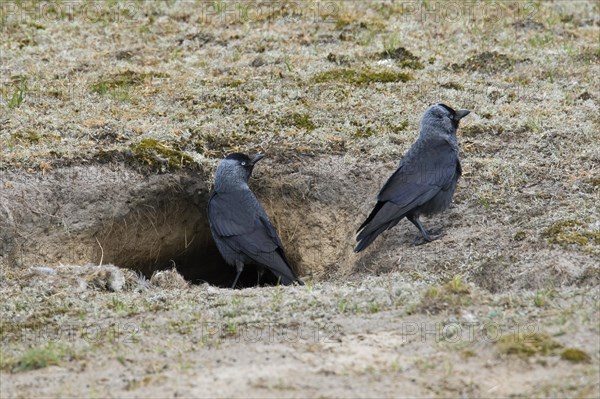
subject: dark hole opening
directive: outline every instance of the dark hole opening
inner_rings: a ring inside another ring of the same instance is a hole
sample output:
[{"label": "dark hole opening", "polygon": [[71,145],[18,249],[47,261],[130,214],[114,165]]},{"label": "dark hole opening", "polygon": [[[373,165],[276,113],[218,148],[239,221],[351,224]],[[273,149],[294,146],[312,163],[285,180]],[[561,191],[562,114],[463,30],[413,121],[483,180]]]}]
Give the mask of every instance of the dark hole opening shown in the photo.
[{"label": "dark hole opening", "polygon": [[[221,256],[212,237],[206,216],[206,195],[198,198],[169,198],[139,207],[131,211],[125,219],[111,224],[100,240],[105,250],[105,261],[141,272],[149,279],[155,271],[175,268],[188,281],[195,284],[208,283],[217,287],[230,288],[236,276],[236,269],[225,262]],[[259,279],[258,266],[251,264],[246,264],[236,286],[240,288],[277,284],[277,277],[267,269]]]},{"label": "dark hole opening", "polygon": [[[230,288],[237,274],[235,267],[229,265],[224,261],[211,237],[207,239],[205,245],[200,245],[188,254],[185,254],[173,260],[177,266],[177,270],[186,280],[196,284],[206,283],[223,288]],[[237,288],[244,288],[256,286],[275,285],[277,281],[276,277],[272,273],[266,270],[261,277],[257,266],[253,264],[246,264],[235,287]]]}]

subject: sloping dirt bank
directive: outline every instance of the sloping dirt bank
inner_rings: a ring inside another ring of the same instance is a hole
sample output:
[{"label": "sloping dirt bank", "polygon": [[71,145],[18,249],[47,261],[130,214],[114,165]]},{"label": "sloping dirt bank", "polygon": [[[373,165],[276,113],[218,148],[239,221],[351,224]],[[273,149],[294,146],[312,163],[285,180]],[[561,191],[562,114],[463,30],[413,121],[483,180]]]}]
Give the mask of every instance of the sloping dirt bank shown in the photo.
[{"label": "sloping dirt bank", "polygon": [[[506,229],[503,213],[489,214],[483,206],[474,206],[468,197],[470,182],[467,178],[460,181],[456,202],[450,210],[427,221],[427,225],[444,225],[447,233],[443,239],[421,247],[410,245],[417,232],[409,223],[404,223],[384,234],[362,255],[353,254],[354,232],[373,204],[375,194],[396,163],[367,163],[340,156],[320,157],[305,157],[286,163],[280,159],[267,160],[257,168],[251,183],[278,230],[294,267],[304,276],[317,279],[344,278],[356,272],[374,274],[400,269],[422,280],[439,282],[460,274],[493,292],[508,288],[542,288],[558,284],[594,284],[597,279],[594,253],[565,251],[548,245],[543,234],[525,241],[515,240],[511,229]],[[2,177],[2,255],[11,267],[42,265],[111,263],[121,267],[140,271],[148,277],[155,271],[174,267],[191,282],[205,281],[225,287],[233,277],[233,270],[224,264],[212,240],[205,211],[210,192],[212,177],[209,172],[185,169],[158,174],[115,164],[58,168],[48,173],[7,172]],[[245,274],[245,285],[254,285],[255,271],[250,268]]]}]

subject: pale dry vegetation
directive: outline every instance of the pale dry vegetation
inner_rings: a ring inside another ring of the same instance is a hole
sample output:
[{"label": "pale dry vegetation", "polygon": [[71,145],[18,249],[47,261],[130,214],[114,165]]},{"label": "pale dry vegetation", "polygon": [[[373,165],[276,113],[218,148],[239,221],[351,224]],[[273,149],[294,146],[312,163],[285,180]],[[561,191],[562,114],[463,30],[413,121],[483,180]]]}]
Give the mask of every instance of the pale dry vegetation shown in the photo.
[{"label": "pale dry vegetation", "polygon": [[[2,397],[159,396],[363,397],[372,396],[564,396],[595,397],[599,396],[600,168],[600,95],[599,8],[594,1],[441,3],[385,1],[172,2],[13,2],[0,2],[0,266],[1,318],[0,387]],[[205,284],[188,284],[172,267],[197,283],[197,270],[220,270],[210,240],[203,211],[217,159],[232,151],[268,153],[252,184],[277,227],[295,266],[309,283],[304,287],[263,287],[232,291]],[[353,232],[373,205],[376,191],[415,138],[421,113],[436,101],[473,110],[459,131],[463,172],[452,209],[425,223],[446,225],[446,237],[423,247],[410,246],[416,232],[405,222],[381,236],[363,256],[352,254]],[[115,268],[111,263],[144,272]]]}]

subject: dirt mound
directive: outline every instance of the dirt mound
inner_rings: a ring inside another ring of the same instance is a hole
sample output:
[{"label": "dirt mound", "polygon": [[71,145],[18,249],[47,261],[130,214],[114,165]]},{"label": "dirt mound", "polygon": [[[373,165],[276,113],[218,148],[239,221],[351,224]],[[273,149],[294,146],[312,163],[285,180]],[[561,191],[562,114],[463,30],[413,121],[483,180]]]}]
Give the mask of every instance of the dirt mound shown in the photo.
[{"label": "dirt mound", "polygon": [[[175,267],[190,281],[205,281],[226,286],[233,276],[233,269],[224,264],[211,237],[205,210],[209,195],[211,177],[182,169],[170,174],[147,174],[133,169],[108,164],[101,166],[59,168],[47,174],[6,173],[2,179],[2,248],[2,253],[11,267],[38,265],[109,263],[141,272],[149,278],[155,271]],[[319,277],[334,269],[352,254],[352,227],[355,223],[350,201],[339,202],[338,194],[345,184],[341,161],[325,169],[319,167],[311,168],[302,174],[293,172],[298,165],[290,165],[274,172],[264,167],[252,184],[281,234],[290,258],[301,274]],[[253,285],[256,274],[251,267],[245,273],[245,285]],[[338,173],[337,181],[329,181]]]},{"label": "dirt mound", "polygon": [[[323,158],[303,157],[288,161],[274,157],[256,169],[251,185],[279,232],[292,265],[304,279],[346,279],[353,274],[380,274],[398,270],[416,280],[436,283],[446,281],[458,275],[492,292],[514,289],[534,289],[566,284],[586,285],[597,282],[593,255],[552,245],[543,235],[516,241],[512,232],[492,217],[482,226],[480,209],[464,199],[464,193],[469,191],[468,181],[460,181],[456,203],[445,213],[425,221],[427,226],[446,226],[446,236],[441,240],[419,247],[410,245],[417,233],[407,222],[385,233],[362,255],[353,254],[355,230],[373,205],[375,194],[396,164],[364,163],[341,156]],[[189,281],[228,286],[234,277],[234,270],[223,262],[211,237],[205,211],[210,191],[212,177],[201,172],[181,169],[168,174],[149,174],[114,164],[100,166],[82,166],[57,169],[47,174],[32,174],[9,172],[2,177],[1,214],[2,255],[11,267],[43,265],[110,263],[141,272],[148,278],[156,271],[175,268]],[[256,270],[249,266],[242,276],[242,285],[249,286],[256,284]]]},{"label": "dirt mound", "polygon": [[506,55],[495,51],[487,51],[482,53],[471,56],[462,64],[454,64],[450,65],[450,70],[457,71],[466,70],[472,72],[480,71],[486,73],[495,73],[513,68],[518,62],[524,62],[524,60],[517,60]]},{"label": "dirt mound", "polygon": [[48,174],[6,173],[2,178],[3,191],[0,196],[3,206],[1,210],[2,252],[10,266],[104,263],[111,263],[150,275],[154,269],[166,268],[172,261],[185,261],[191,256],[202,257],[216,263],[217,254],[210,250],[208,227],[201,208],[209,196],[208,178],[182,172],[178,174],[145,175],[128,168],[116,165],[82,166],[57,169]]},{"label": "dirt mound", "polygon": [[415,55],[404,47],[398,47],[394,49],[387,49],[374,55],[374,58],[381,60],[387,60],[385,59],[395,60],[399,66],[406,68],[415,69],[423,69],[424,66],[419,57]]}]

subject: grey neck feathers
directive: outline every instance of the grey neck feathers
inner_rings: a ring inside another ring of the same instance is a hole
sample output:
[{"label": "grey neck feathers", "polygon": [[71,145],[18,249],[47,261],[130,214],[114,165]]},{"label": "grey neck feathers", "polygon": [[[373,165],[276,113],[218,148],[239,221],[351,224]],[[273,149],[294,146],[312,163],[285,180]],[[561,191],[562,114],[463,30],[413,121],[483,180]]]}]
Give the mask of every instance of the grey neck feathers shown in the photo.
[{"label": "grey neck feathers", "polygon": [[225,192],[232,191],[249,190],[247,173],[245,169],[234,164],[233,164],[228,160],[224,160],[218,165],[215,177],[215,192]]},{"label": "grey neck feathers", "polygon": [[438,138],[449,139],[456,142],[456,130],[452,125],[452,121],[448,118],[436,112],[435,113],[428,110],[422,118],[420,126],[420,139],[433,139]]}]

